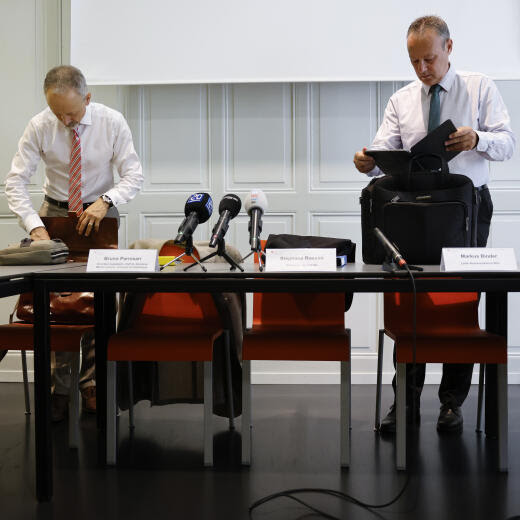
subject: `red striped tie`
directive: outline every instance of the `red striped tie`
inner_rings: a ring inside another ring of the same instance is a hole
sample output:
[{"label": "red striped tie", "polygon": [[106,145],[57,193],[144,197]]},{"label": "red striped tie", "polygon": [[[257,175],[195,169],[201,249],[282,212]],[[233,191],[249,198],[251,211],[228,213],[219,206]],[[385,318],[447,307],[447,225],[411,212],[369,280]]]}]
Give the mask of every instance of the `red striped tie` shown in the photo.
[{"label": "red striped tie", "polygon": [[79,136],[76,129],[72,129],[72,147],[70,159],[69,178],[69,192],[68,207],[70,212],[74,212],[79,217],[83,211],[83,206],[81,194],[81,145]]}]

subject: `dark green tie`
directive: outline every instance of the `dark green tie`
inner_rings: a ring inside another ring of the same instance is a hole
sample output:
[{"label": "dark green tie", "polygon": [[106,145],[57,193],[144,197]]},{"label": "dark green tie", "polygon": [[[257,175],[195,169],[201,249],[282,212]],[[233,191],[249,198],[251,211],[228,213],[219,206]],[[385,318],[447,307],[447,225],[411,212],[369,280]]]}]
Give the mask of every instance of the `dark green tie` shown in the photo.
[{"label": "dark green tie", "polygon": [[429,92],[431,97],[430,102],[430,108],[428,126],[428,133],[437,128],[440,124],[440,94],[441,86],[438,84],[432,85]]}]

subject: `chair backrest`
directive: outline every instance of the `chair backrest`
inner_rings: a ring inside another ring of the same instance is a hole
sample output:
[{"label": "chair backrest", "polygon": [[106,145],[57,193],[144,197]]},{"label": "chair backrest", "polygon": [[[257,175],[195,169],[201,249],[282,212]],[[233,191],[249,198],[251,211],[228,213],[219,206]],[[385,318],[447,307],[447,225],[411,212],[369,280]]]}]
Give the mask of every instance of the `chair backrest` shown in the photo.
[{"label": "chair backrest", "polygon": [[[220,326],[221,320],[213,299],[212,295],[208,293],[151,293],[146,295],[145,301],[140,315],[136,322],[141,325],[157,322],[161,322],[165,318],[173,318],[176,322],[189,327],[196,323],[211,326]],[[165,244],[158,253],[162,256],[178,256],[184,252],[184,248],[180,246],[171,244]],[[183,263],[194,263],[193,259],[185,255],[182,259]],[[198,258],[198,254],[194,250],[193,254]]]},{"label": "chair backrest", "polygon": [[318,327],[337,328],[344,329],[344,308],[345,302],[343,293],[255,293],[253,300],[253,326],[271,326],[275,328],[282,328],[286,327],[302,329],[309,329]]},{"label": "chair backrest", "polygon": [[[253,299],[253,326],[267,326],[275,328],[289,328],[310,329],[318,327],[335,327],[344,329],[345,299],[344,293],[255,293]],[[261,245],[264,250],[266,241],[262,239]],[[256,253],[255,253],[255,264],[259,261]]]},{"label": "chair backrest", "polygon": [[[478,308],[479,300],[478,293],[455,293],[451,292],[437,293],[423,293],[417,293],[417,332],[423,334],[428,333],[437,334],[441,332],[458,331],[462,329],[474,329],[479,327],[478,320]],[[385,329],[392,330],[398,330],[402,333],[410,333],[412,329],[412,313],[413,297],[412,293],[384,293],[384,319]]]}]

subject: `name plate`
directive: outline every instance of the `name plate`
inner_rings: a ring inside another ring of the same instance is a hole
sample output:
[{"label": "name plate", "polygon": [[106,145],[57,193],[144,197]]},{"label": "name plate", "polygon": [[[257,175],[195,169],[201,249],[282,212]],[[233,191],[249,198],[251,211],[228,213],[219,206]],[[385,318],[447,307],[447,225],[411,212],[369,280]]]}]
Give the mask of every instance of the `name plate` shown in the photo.
[{"label": "name plate", "polygon": [[89,253],[87,268],[87,272],[155,272],[159,270],[158,257],[158,253],[156,249],[92,249]]},{"label": "name plate", "polygon": [[517,271],[517,263],[514,250],[513,248],[442,248],[441,267],[441,271]]},{"label": "name plate", "polygon": [[298,272],[319,271],[336,271],[336,248],[301,248],[297,249],[266,249],[266,271],[294,271]]}]

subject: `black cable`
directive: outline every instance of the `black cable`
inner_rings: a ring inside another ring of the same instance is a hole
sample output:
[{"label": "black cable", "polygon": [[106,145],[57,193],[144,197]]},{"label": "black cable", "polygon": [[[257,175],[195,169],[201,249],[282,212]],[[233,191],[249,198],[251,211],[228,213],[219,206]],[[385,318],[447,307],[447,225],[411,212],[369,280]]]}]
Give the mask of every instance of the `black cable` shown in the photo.
[{"label": "black cable", "polygon": [[377,512],[371,510],[388,507],[397,501],[402,495],[406,489],[410,480],[409,474],[405,483],[402,489],[394,498],[387,502],[382,504],[370,504],[362,501],[352,496],[340,491],[322,488],[299,488],[286,490],[269,495],[254,502],[249,508],[249,518],[252,518],[252,511],[265,503],[281,497],[290,498],[300,503],[325,518],[336,520],[342,520],[339,518],[331,515],[310,505],[302,500],[292,496],[298,494],[304,494],[309,493],[329,495],[357,506],[370,511],[379,518],[385,518]]},{"label": "black cable", "polygon": [[[284,497],[292,500],[306,507],[315,513],[321,516],[330,520],[341,520],[340,518],[327,513],[315,507],[308,503],[303,500],[291,495],[290,491],[286,492],[281,492],[276,498]],[[252,508],[251,507],[249,511],[251,516]]]},{"label": "black cable", "polygon": [[[269,495],[255,501],[249,508],[249,518],[252,518],[252,514],[254,510],[265,503],[281,497],[289,498],[305,506],[315,513],[325,518],[333,520],[341,520],[341,519],[312,506],[306,502],[293,496],[295,494],[301,494],[310,493],[330,495],[353,504],[370,511],[379,518],[383,518],[380,514],[372,510],[382,509],[390,506],[399,500],[406,490],[411,480],[411,471],[409,467],[406,480],[402,488],[396,496],[385,503],[379,504],[370,504],[340,491],[323,488],[299,488],[286,490]],[[416,341],[417,337],[416,330],[417,325],[416,298],[416,288],[414,276],[407,264],[404,264],[410,278],[412,286],[412,381],[414,392],[416,387]],[[416,405],[416,400],[414,396],[412,403],[412,422],[415,423]]]},{"label": "black cable", "polygon": [[408,473],[406,481],[402,488],[394,498],[383,504],[372,504],[366,503],[340,491],[322,488],[313,488],[291,489],[275,493],[262,498],[254,502],[249,508],[249,518],[253,518],[252,514],[253,510],[266,503],[281,497],[290,498],[300,503],[321,516],[335,520],[342,520],[314,507],[300,499],[293,496],[295,494],[302,494],[309,493],[329,495],[357,506],[370,511],[379,518],[384,519],[384,517],[374,510],[385,508],[397,502],[403,494],[407,488],[412,477]]}]

